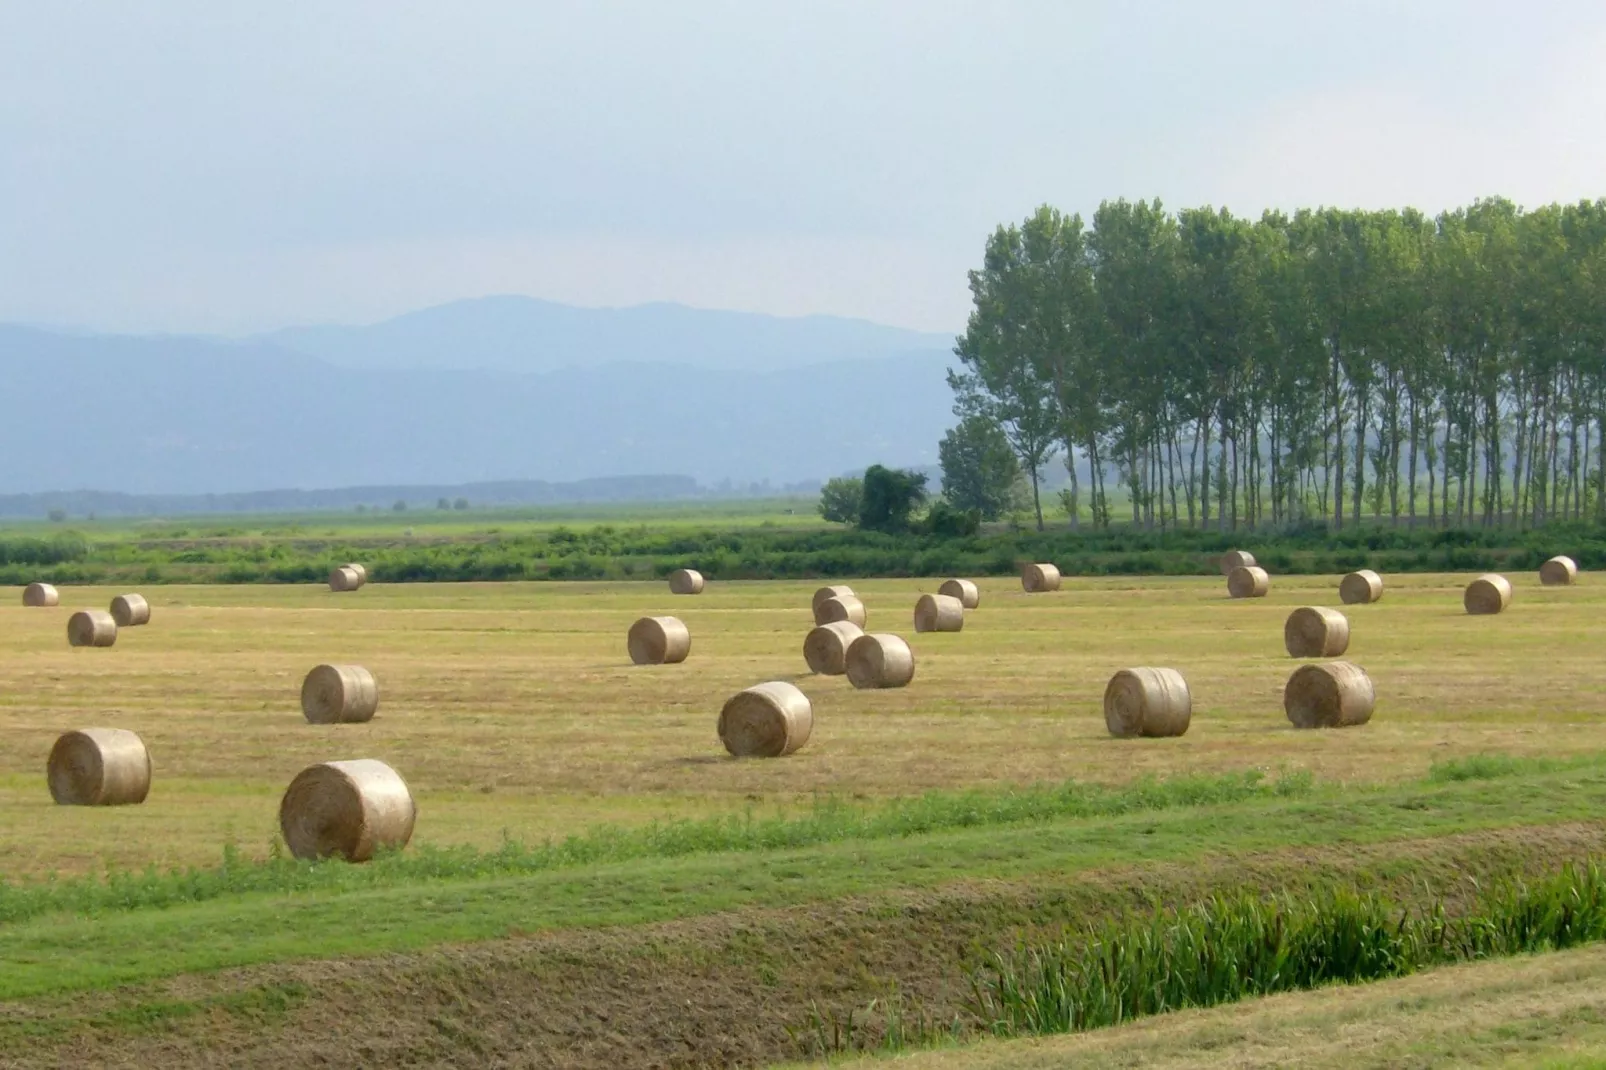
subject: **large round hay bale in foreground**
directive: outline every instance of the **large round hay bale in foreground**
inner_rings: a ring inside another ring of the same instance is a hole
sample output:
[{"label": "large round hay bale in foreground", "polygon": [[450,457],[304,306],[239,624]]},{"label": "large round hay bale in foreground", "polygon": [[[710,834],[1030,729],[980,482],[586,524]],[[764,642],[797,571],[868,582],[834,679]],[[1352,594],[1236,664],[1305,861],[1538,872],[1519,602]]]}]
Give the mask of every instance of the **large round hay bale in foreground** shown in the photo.
[{"label": "large round hay bale in foreground", "polygon": [[1498,614],[1509,606],[1512,595],[1512,589],[1509,582],[1504,576],[1497,574],[1485,574],[1473,580],[1465,589],[1463,601],[1467,613],[1477,615]]},{"label": "large round hay bale in foreground", "polygon": [[867,624],[867,612],[862,602],[852,595],[844,595],[825,599],[816,605],[814,613],[816,625],[822,625],[842,621],[848,621],[862,628]]},{"label": "large round hay bale in foreground", "polygon": [[1107,726],[1111,734],[1119,738],[1182,736],[1191,723],[1191,696],[1185,680],[1175,669],[1142,667],[1121,670],[1110,679],[1104,695],[1103,706]]},{"label": "large round hay bale in foreground", "polygon": [[1269,577],[1265,570],[1256,566],[1242,566],[1233,570],[1227,577],[1228,592],[1230,597],[1234,599],[1265,597],[1269,591]]},{"label": "large round hay bale in foreground", "polygon": [[813,716],[810,700],[795,685],[781,680],[753,686],[738,693],[724,704],[718,722],[718,734],[727,751],[735,757],[780,757],[792,754],[806,744],[812,732]]},{"label": "large round hay bale in foreground", "polygon": [[372,758],[321,763],[307,768],[295,777],[282,797],[279,828],[293,857],[310,860],[339,856],[350,862],[366,862],[381,848],[403,848],[411,838],[416,818],[416,805],[404,781],[391,766]]},{"label": "large round hay bale in foreground", "polygon": [[914,612],[914,628],[917,633],[932,632],[958,632],[962,630],[965,616],[963,602],[958,598],[940,594],[936,595],[926,594],[918,599]]},{"label": "large round hay bale in foreground", "polygon": [[1033,563],[1026,566],[1022,573],[1022,583],[1024,591],[1028,593],[1041,593],[1059,590],[1061,585],[1061,574],[1055,565],[1047,563]]},{"label": "large round hay bale in foreground", "polygon": [[1380,600],[1383,595],[1384,584],[1380,575],[1373,570],[1363,569],[1344,575],[1339,586],[1340,600],[1345,604],[1369,604]]},{"label": "large round hay bale in foreground", "polygon": [[1372,715],[1375,702],[1375,692],[1372,682],[1363,668],[1342,660],[1306,664],[1295,670],[1285,686],[1284,703],[1287,717],[1294,726],[1301,729],[1349,727],[1367,723]]},{"label": "large round hay bale in foreground", "polygon": [[301,690],[301,703],[306,721],[315,724],[360,723],[371,720],[377,709],[378,698],[377,684],[371,672],[362,666],[322,664],[310,671],[305,678]]},{"label": "large round hay bale in foreground", "polygon": [[138,594],[124,594],[114,598],[110,605],[109,612],[118,627],[129,627],[147,624],[151,616],[150,606],[145,598]]},{"label": "large round hay bale in foreground", "polygon": [[1223,555],[1219,563],[1220,571],[1223,576],[1230,576],[1235,569],[1246,567],[1252,568],[1257,565],[1254,555],[1246,551],[1232,550]]},{"label": "large round hay bale in foreground", "polygon": [[1575,562],[1568,556],[1555,556],[1543,563],[1540,569],[1541,583],[1546,586],[1559,586],[1572,585],[1576,580],[1578,568]]},{"label": "large round hay bale in foreground", "polygon": [[913,679],[915,666],[913,654],[906,642],[896,634],[868,633],[859,637],[849,646],[846,657],[846,673],[852,686],[858,689],[896,688],[905,686]]},{"label": "large round hay bale in foreground", "polygon": [[114,644],[117,636],[117,624],[108,612],[97,610],[83,610],[74,613],[69,619],[67,625],[67,637],[70,645],[76,647],[109,647]]},{"label": "large round hay bale in foreground", "polygon": [[23,593],[23,606],[28,607],[53,607],[59,605],[59,593],[53,585],[37,582],[28,584]]},{"label": "large round hay bale in foreground", "polygon": [[846,656],[849,645],[865,633],[860,627],[850,621],[838,621],[814,627],[808,634],[804,643],[804,658],[811,672],[823,675],[840,675],[846,672]]},{"label": "large round hay bale in foreground", "polygon": [[979,588],[975,582],[964,579],[949,579],[939,586],[939,594],[959,599],[966,610],[978,608],[979,604]]},{"label": "large round hay bale in foreground", "polygon": [[1298,658],[1327,658],[1341,656],[1346,652],[1350,636],[1349,622],[1343,613],[1332,608],[1307,606],[1295,609],[1286,620],[1284,632],[1285,646],[1289,655]]},{"label": "large round hay bale in foreground", "polygon": [[[369,580],[369,576],[365,565],[358,563],[347,563],[344,567],[356,573],[359,587],[366,585]],[[412,534],[409,530],[408,535]]]},{"label": "large round hay bale in foreground", "polygon": [[686,625],[675,616],[643,617],[630,627],[627,639],[628,652],[633,663],[638,665],[657,664],[675,664],[685,661],[690,649],[690,635]]},{"label": "large round hay bale in foreground", "polygon": [[669,575],[669,585],[671,593],[675,595],[695,595],[703,592],[706,580],[700,572],[688,569],[677,569]]},{"label": "large round hay bale in foreground", "polygon": [[361,578],[358,572],[350,566],[340,566],[331,570],[329,577],[329,586],[331,591],[338,592],[354,591],[360,588],[362,584]]},{"label": "large round hay bale in foreground", "polygon": [[142,803],[147,797],[152,779],[152,768],[148,751],[138,735],[128,729],[92,728],[68,732],[59,737],[52,749],[47,762],[47,779],[52,798],[61,805],[125,805]]},{"label": "large round hay bale in foreground", "polygon": [[848,598],[856,597],[855,593],[852,588],[846,585],[833,585],[819,588],[814,592],[811,602],[811,609],[818,615],[820,604],[829,599],[841,597]]}]

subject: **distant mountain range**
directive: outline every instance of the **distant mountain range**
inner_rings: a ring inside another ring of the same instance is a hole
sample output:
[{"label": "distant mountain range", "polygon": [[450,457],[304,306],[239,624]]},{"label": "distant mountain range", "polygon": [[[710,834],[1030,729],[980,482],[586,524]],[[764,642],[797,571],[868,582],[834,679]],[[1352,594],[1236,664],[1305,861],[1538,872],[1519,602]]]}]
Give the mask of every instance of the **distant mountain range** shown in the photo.
[{"label": "distant mountain range", "polygon": [[272,488],[365,488],[517,481],[560,484],[666,472],[701,482],[795,484],[881,463],[924,466],[935,462],[937,440],[953,420],[945,373],[952,339],[827,317],[788,319],[657,305],[618,310],[573,309],[523,298],[494,298],[442,306],[369,327],[298,328],[246,340],[75,334],[0,325],[0,382],[8,387],[6,419],[0,421],[0,494],[32,494],[81,488],[140,495],[238,494]]},{"label": "distant mountain range", "polygon": [[435,306],[369,326],[320,326],[291,328],[260,336],[254,340],[320,358],[341,367],[394,370],[399,369],[497,370],[522,374],[629,363],[671,364],[722,371],[764,372],[790,370],[824,363],[949,352],[952,336],[909,331],[858,320],[821,316],[786,318],[747,313],[696,309],[674,304],[651,304],[615,309],[579,308],[521,296],[495,296]]}]

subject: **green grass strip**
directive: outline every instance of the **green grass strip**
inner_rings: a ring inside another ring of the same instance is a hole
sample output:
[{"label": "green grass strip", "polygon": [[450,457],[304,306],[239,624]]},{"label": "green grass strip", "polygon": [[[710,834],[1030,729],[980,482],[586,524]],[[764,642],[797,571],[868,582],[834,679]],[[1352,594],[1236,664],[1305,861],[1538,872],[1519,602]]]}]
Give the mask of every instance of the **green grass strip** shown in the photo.
[{"label": "green grass strip", "polygon": [[385,856],[367,866],[351,866],[338,861],[311,863],[280,857],[252,861],[227,848],[218,867],[109,872],[78,878],[0,884],[0,926],[55,912],[90,914],[165,907],[249,893],[333,891],[390,886],[427,880],[476,879],[539,873],[567,867],[737,851],[776,851],[847,841],[904,838],[947,830],[1029,824],[1072,818],[1102,817],[1276,798],[1304,797],[1313,790],[1310,775],[1302,772],[1270,780],[1257,770],[1241,773],[1149,779],[1114,788],[1068,781],[1060,785],[934,793],[867,806],[827,798],[797,816],[747,814],[663,823],[632,829],[603,826],[556,841],[530,845],[508,840],[496,849],[422,847]]},{"label": "green grass strip", "polygon": [[[1064,817],[1017,825],[983,825],[877,839],[849,839],[796,848],[693,854],[569,866],[520,875],[250,893],[88,918],[59,911],[0,928],[0,999],[97,987],[205,970],[292,959],[360,956],[553,930],[650,923],[756,906],[781,907],[973,880],[1065,878],[1078,872],[1119,866],[1278,850],[1287,847],[1330,848],[1560,822],[1598,820],[1606,805],[1606,768],[1598,763],[1578,770],[1360,791],[1317,788],[1298,798],[1256,797],[1241,801],[1101,816]],[[356,875],[363,867],[335,867]]]}]

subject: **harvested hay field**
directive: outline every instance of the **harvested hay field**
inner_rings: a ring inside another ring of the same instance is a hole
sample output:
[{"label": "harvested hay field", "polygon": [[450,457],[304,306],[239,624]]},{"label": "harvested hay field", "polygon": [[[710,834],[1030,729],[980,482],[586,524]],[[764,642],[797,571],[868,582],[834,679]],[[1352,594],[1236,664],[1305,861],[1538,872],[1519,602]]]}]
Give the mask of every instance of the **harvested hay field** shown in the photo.
[{"label": "harvested hay field", "polygon": [[[1187,771],[1308,769],[1327,780],[1377,781],[1421,776],[1434,760],[1491,751],[1554,756],[1606,749],[1606,689],[1594,669],[1594,623],[1606,609],[1606,587],[1542,587],[1536,573],[1511,574],[1517,594],[1506,613],[1474,618],[1461,605],[1468,574],[1389,577],[1389,597],[1356,616],[1346,659],[1364,667],[1377,686],[1377,710],[1369,725],[1341,732],[1295,732],[1283,713],[1284,621],[1294,606],[1332,604],[1337,576],[1277,577],[1266,599],[1224,600],[1219,579],[1067,579],[1057,597],[1026,596],[1015,576],[981,580],[981,604],[958,635],[906,634],[920,671],[907,689],[855,691],[846,678],[809,675],[801,654],[815,582],[720,582],[674,606],[698,641],[696,658],[670,672],[632,670],[619,641],[634,620],[667,609],[663,583],[372,585],[351,602],[313,585],[151,588],[154,622],[133,642],[88,655],[61,642],[64,618],[74,609],[102,607],[121,589],[62,587],[59,610],[24,609],[19,594],[0,607],[0,801],[13,818],[0,828],[0,863],[11,876],[214,861],[224,842],[253,857],[267,854],[284,785],[308,764],[345,757],[376,757],[398,769],[419,802],[417,842],[495,846],[504,834],[530,842],[602,823],[628,824],[797,803],[819,794],[869,798],[1010,782],[1080,779],[1110,783]],[[53,742],[64,730],[110,722],[140,734],[160,775],[144,805],[108,811],[53,805],[42,774]],[[782,763],[728,760],[715,726],[730,695],[765,679],[794,681],[814,703],[810,744]],[[1193,722],[1183,738],[1113,741],[1101,715],[1104,687],[1115,670],[1148,663],[1175,667],[1189,680]],[[325,662],[365,665],[384,684],[384,714],[365,725],[308,726],[297,697],[307,667]],[[906,610],[924,586],[921,580],[853,580],[865,604]]]}]

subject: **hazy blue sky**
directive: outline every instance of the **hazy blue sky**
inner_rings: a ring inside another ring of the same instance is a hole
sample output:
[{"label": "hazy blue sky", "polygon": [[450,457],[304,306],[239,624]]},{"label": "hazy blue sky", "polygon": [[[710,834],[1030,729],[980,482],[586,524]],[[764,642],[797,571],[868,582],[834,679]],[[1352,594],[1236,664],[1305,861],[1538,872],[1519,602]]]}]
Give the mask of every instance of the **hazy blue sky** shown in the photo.
[{"label": "hazy blue sky", "polygon": [[493,2],[149,3],[0,0],[0,319],[140,330],[244,331],[307,321],[365,321],[455,298],[512,291],[592,306],[662,300],[790,314],[829,312],[942,331],[960,328],[969,305],[964,277],[990,228],[1045,201],[1086,214],[1105,198],[1159,196],[1173,206],[1214,203],[1252,214],[1267,206],[1413,204],[1432,211],[1496,192],[1528,204],[1606,194],[1606,4],[1593,0],[1067,2]]}]

